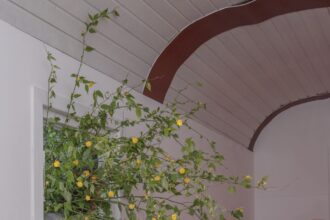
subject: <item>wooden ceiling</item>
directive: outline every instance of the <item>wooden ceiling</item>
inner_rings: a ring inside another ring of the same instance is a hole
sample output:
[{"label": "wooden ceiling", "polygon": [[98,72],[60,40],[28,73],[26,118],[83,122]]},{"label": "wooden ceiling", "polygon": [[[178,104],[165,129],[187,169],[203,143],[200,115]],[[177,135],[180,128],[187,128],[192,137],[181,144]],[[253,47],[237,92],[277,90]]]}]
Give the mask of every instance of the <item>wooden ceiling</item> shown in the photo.
[{"label": "wooden ceiling", "polygon": [[[256,1],[237,7],[227,8],[214,13],[192,24],[180,33],[163,52],[154,65],[149,78],[154,81],[157,90],[149,92],[145,89],[145,94],[159,101],[171,101],[186,81],[189,85],[189,89],[182,94],[183,99],[206,101],[208,108],[207,112],[199,115],[198,119],[244,145],[252,149],[253,145],[249,143],[255,132],[272,113],[292,102],[328,92],[330,75],[327,60],[329,56],[329,38],[326,28],[329,23],[329,10],[325,7],[330,6],[330,1],[322,0],[318,1],[304,0],[285,2],[278,0],[270,0],[266,1]],[[167,86],[171,83],[171,87],[167,92]],[[173,75],[175,79],[171,82]]]},{"label": "wooden ceiling", "polygon": [[[206,126],[224,134],[247,148],[255,131],[268,116],[282,106],[294,101],[329,91],[330,87],[330,17],[329,8],[320,8],[295,12],[275,17],[258,24],[238,27],[220,34],[201,45],[178,69],[165,97],[165,102],[173,100],[181,89],[188,87],[179,98],[187,100],[199,100],[207,104],[207,110],[198,114],[196,119]],[[160,55],[184,28],[192,24],[197,20],[224,8],[240,2],[228,0],[32,0],[0,0],[0,18],[52,46],[73,57],[78,59],[81,46],[80,34],[88,13],[94,13],[99,10],[116,7],[120,14],[118,18],[102,24],[99,33],[89,39],[89,43],[97,50],[87,57],[86,64],[117,80],[122,80],[128,73],[130,86],[136,85],[140,80],[148,78],[149,72]],[[142,93],[144,87],[135,89]],[[189,107],[182,107],[184,111]]]},{"label": "wooden ceiling", "polygon": [[[248,146],[252,136],[260,124],[273,112],[282,106],[294,101],[319,94],[328,92],[330,88],[330,15],[328,9],[322,8],[293,13],[273,18],[260,24],[236,28],[211,39],[196,50],[183,64],[178,70],[167,94],[165,100],[170,101],[178,90],[186,83],[191,85],[188,90],[183,92],[183,98],[194,100],[201,100],[207,103],[207,112],[198,115],[198,119],[209,126],[227,135],[244,146]],[[196,82],[200,82],[204,86],[200,87]]]}]

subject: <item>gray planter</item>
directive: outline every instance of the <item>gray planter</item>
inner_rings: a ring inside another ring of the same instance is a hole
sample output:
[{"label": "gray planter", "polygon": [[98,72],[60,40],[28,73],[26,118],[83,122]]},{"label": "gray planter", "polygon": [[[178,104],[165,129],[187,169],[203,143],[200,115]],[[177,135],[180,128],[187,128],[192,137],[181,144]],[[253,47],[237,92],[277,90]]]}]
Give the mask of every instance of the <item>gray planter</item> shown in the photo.
[{"label": "gray planter", "polygon": [[63,215],[55,213],[47,213],[46,215],[45,213],[44,220],[64,220],[64,219]]}]

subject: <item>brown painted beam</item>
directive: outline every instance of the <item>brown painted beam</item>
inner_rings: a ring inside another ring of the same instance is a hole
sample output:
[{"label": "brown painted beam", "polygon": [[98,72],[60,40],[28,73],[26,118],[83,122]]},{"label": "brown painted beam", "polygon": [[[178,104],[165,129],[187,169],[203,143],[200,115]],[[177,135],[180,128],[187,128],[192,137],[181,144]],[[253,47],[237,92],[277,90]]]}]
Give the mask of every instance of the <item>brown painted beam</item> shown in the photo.
[{"label": "brown painted beam", "polygon": [[304,104],[310,102],[321,100],[328,99],[330,98],[330,93],[325,93],[323,94],[319,94],[315,96],[310,97],[297,100],[286,105],[282,106],[277,110],[270,114],[259,126],[254,133],[253,137],[251,139],[248,149],[252,151],[254,150],[254,147],[257,140],[264,128],[277,116],[283,112],[289,109],[298,105]]},{"label": "brown painted beam", "polygon": [[233,7],[223,9],[207,16],[193,23],[184,29],[167,47],[161,54],[156,61],[151,70],[148,79],[152,85],[152,89],[150,92],[146,87],[144,90],[144,94],[149,97],[162,103],[173,79],[178,69],[195,50],[207,41],[216,36],[237,27],[256,24],[264,21],[273,17],[297,11],[317,8],[330,7],[330,0],[256,0],[255,2]]}]

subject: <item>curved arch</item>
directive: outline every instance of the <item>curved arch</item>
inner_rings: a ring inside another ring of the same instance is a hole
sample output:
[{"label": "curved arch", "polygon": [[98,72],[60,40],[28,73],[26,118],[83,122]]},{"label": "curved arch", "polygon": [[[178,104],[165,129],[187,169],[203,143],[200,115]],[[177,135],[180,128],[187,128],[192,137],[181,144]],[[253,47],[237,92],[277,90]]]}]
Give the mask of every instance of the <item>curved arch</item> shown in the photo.
[{"label": "curved arch", "polygon": [[317,8],[330,7],[330,0],[258,0],[253,2],[237,6],[226,8],[211,14],[193,23],[184,29],[167,47],[158,58],[151,69],[148,79],[152,84],[153,89],[150,91],[145,87],[143,94],[153,99],[162,103],[164,100],[171,83],[178,69],[195,50],[204,43],[214,37],[222,33],[237,27],[256,24],[276,16],[298,11]]},{"label": "curved arch", "polygon": [[330,98],[330,93],[324,93],[322,94],[318,94],[318,95],[298,100],[282,106],[277,110],[270,114],[259,126],[254,133],[250,141],[248,149],[252,151],[254,150],[254,147],[257,140],[264,128],[275,118],[280,114],[285,111],[295,106],[310,102],[321,100],[328,99]]}]

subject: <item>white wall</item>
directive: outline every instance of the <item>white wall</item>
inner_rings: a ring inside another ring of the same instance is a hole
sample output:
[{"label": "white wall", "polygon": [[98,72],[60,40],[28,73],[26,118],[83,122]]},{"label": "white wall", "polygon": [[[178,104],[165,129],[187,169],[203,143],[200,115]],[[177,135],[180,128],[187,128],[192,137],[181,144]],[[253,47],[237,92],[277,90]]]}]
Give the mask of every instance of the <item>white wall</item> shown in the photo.
[{"label": "white wall", "polygon": [[[32,184],[30,152],[32,148],[31,143],[31,138],[33,133],[32,126],[32,116],[31,87],[36,86],[42,89],[46,89],[49,69],[44,46],[41,42],[18,30],[0,20],[0,102],[0,151],[1,149],[0,158],[0,220],[37,220],[32,218],[31,205],[32,199],[31,192]],[[226,164],[229,168],[228,172],[236,175],[241,174],[253,174],[253,154],[234,142],[223,136],[211,131],[196,123],[192,125],[211,138],[216,140],[219,146],[219,150],[226,156]],[[62,69],[58,74],[60,83],[57,87],[57,93],[65,97],[72,90],[72,80],[68,76],[77,69],[78,63],[69,57],[51,48],[49,49],[58,59],[57,63]],[[212,188],[212,192],[220,201],[224,201],[230,208],[238,206],[246,208],[247,220],[253,220],[253,192],[242,191],[242,193],[231,196],[225,193],[217,186]],[[105,90],[114,90],[119,84],[119,83],[104,75],[84,65],[83,73],[97,82],[98,87]],[[138,99],[150,107],[158,105],[152,100],[137,94]],[[81,102],[86,103],[88,97],[82,97]],[[171,146],[173,153],[177,150],[177,146]],[[188,135],[186,131],[182,131],[184,135]]]},{"label": "white wall", "polygon": [[329,182],[328,182],[330,134],[330,100],[317,101],[300,105],[290,109],[277,116],[264,130],[261,134],[255,146],[255,176],[270,175],[268,192],[255,191],[255,220],[306,220],[321,219],[328,220],[329,200]]}]

